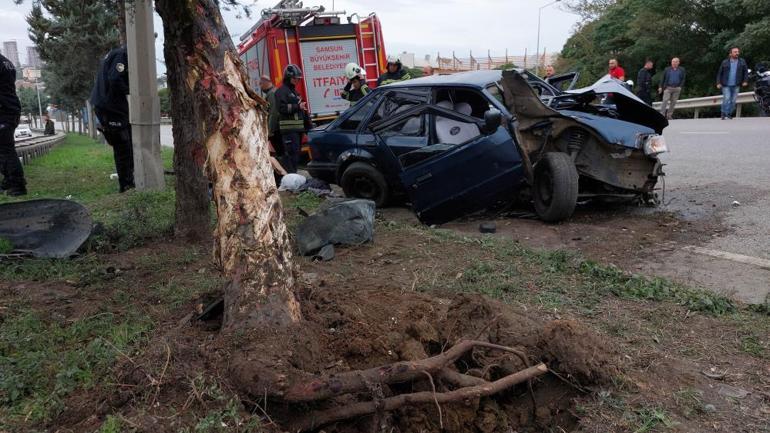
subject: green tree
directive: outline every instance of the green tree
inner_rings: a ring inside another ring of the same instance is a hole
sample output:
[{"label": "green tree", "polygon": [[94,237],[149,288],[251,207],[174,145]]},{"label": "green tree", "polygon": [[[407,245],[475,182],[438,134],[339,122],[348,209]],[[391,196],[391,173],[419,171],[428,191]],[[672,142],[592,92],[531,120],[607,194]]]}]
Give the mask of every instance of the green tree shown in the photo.
[{"label": "green tree", "polygon": [[408,67],[404,67],[404,69],[405,69],[412,79],[421,77],[424,75],[421,67],[416,67],[412,68]]},{"label": "green tree", "polygon": [[[22,114],[26,115],[30,113],[37,115],[39,110],[38,109],[38,104],[37,93],[35,89],[27,88],[21,88],[17,90],[18,97],[20,98]],[[41,105],[45,105],[44,96],[41,92]]]},{"label": "green tree", "polygon": [[168,116],[171,112],[170,89],[166,87],[167,88],[162,88],[158,90],[159,101],[160,107],[160,112],[162,116]]},{"label": "green tree", "polygon": [[560,70],[575,70],[581,73],[581,85],[588,84],[606,73],[608,59],[615,56],[625,69],[629,79],[635,79],[637,71],[648,57],[656,63],[655,83],[662,79],[662,72],[672,57],[679,57],[688,74],[684,95],[690,97],[716,93],[714,78],[719,64],[726,55],[728,48],[733,45],[740,46],[750,65],[762,60],[770,59],[770,2],[762,0],[575,0],[567,4],[585,19],[579,28],[568,40],[563,48],[558,66]]},{"label": "green tree", "polygon": [[109,50],[119,45],[119,28],[115,11],[116,0],[97,0],[85,2],[81,0],[38,0],[33,3],[32,11],[27,18],[30,39],[37,45],[41,57],[46,63],[43,72],[43,78],[54,101],[63,108],[72,111],[79,109],[89,96],[100,61]]}]

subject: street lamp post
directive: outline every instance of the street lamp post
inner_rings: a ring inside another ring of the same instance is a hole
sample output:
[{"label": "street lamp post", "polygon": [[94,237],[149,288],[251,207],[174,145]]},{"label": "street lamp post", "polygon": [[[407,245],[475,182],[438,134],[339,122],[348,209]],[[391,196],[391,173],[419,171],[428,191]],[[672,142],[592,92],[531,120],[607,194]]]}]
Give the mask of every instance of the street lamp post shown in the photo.
[{"label": "street lamp post", "polygon": [[541,22],[541,18],[542,10],[561,1],[562,0],[555,0],[540,7],[538,11],[537,49],[536,56],[536,75],[540,76],[540,63],[541,65],[540,56],[540,42]]},{"label": "street lamp post", "polygon": [[37,95],[38,104],[39,112],[39,118],[41,121],[42,123],[42,107],[40,93],[40,89],[39,82],[36,81],[35,83]]}]

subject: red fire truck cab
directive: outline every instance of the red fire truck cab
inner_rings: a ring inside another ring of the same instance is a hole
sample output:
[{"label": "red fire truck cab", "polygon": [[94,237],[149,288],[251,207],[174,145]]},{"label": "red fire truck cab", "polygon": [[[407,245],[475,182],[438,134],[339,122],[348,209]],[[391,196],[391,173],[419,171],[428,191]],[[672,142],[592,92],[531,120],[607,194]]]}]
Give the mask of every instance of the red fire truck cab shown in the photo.
[{"label": "red fire truck cab", "polygon": [[349,107],[349,102],[341,98],[341,92],[346,83],[345,67],[350,61],[358,64],[365,70],[368,87],[374,88],[386,58],[379,18],[373,13],[361,19],[356,13],[346,17],[347,23],[341,23],[340,17],[345,16],[345,12],[325,11],[323,7],[302,8],[302,3],[296,0],[284,0],[273,8],[263,10],[261,19],[242,37],[238,47],[240,57],[247,66],[250,82],[255,91],[259,89],[258,83],[261,75],[269,75],[277,87],[282,83],[284,67],[290,64],[296,64],[302,69],[304,77],[297,90],[307,102],[312,120],[317,123],[324,123],[332,120]]}]

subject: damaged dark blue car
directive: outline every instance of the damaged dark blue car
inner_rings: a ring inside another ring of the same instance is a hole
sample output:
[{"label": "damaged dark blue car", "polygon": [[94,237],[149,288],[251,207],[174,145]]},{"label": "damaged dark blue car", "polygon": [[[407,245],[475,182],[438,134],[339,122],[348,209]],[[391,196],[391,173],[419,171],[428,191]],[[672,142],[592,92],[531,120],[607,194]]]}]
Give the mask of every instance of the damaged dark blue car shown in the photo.
[{"label": "damaged dark blue car", "polygon": [[665,118],[626,89],[621,82],[605,77],[589,88],[561,91],[556,82],[548,83],[522,70],[480,71],[421,78],[379,87],[334,121],[309,133],[312,160],[307,167],[311,175],[340,185],[347,196],[372,199],[381,207],[401,197],[410,203],[422,222],[442,223],[470,213],[524,197],[531,201],[539,218],[551,222],[570,218],[578,201],[601,197],[654,201],[656,184],[663,171],[658,155],[667,150],[661,132],[668,124]]}]

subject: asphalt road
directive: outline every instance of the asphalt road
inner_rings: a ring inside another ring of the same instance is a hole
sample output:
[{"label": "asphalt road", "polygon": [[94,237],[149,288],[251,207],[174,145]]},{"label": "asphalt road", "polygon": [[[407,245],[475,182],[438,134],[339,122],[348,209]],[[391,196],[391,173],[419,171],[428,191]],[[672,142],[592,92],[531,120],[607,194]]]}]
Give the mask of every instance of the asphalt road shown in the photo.
[{"label": "asphalt road", "polygon": [[[721,217],[726,225],[732,229],[729,235],[721,236],[713,241],[711,246],[731,252],[770,259],[770,118],[749,118],[722,121],[715,119],[673,121],[664,133],[671,152],[663,158],[666,165],[666,209],[680,212],[684,218],[693,219]],[[740,204],[733,205],[734,200]]]},{"label": "asphalt road", "polygon": [[748,118],[722,121],[718,119],[686,120],[674,120],[664,133],[671,152],[662,158],[666,164],[666,190],[662,210],[671,211],[694,224],[713,228],[710,238],[695,245],[676,245],[670,253],[663,253],[648,269],[716,289],[748,302],[764,302],[770,292],[770,118]]}]

